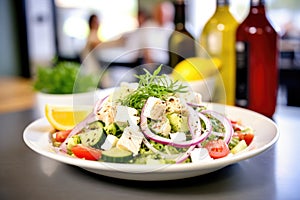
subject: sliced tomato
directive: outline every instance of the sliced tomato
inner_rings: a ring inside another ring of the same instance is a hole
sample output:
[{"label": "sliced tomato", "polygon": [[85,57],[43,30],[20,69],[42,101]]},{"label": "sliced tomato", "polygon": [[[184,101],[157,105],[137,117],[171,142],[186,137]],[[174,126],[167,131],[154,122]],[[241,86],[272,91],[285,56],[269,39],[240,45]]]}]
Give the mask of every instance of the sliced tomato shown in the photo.
[{"label": "sliced tomato", "polygon": [[230,121],[232,125],[236,125],[238,122],[239,121],[231,120]]},{"label": "sliced tomato", "polygon": [[66,138],[67,138],[71,131],[72,130],[65,130],[61,131],[57,131],[56,134],[55,140],[58,142],[64,142]]},{"label": "sliced tomato", "polygon": [[238,134],[239,140],[245,140],[245,141],[247,145],[248,147],[253,140],[254,136],[254,134],[250,133],[243,133],[239,132]]},{"label": "sliced tomato", "polygon": [[71,148],[72,153],[76,156],[76,157],[88,160],[98,160],[100,159],[102,154],[101,150],[90,147],[84,146],[80,144],[77,145]]},{"label": "sliced tomato", "polygon": [[238,122],[236,121],[231,120],[231,124],[235,132],[236,131],[240,131],[241,130],[238,126]]},{"label": "sliced tomato", "polygon": [[216,159],[221,158],[227,156],[230,152],[228,145],[224,142],[225,141],[220,139],[218,140],[213,140],[208,142],[205,146],[205,147],[208,151],[211,158]]}]

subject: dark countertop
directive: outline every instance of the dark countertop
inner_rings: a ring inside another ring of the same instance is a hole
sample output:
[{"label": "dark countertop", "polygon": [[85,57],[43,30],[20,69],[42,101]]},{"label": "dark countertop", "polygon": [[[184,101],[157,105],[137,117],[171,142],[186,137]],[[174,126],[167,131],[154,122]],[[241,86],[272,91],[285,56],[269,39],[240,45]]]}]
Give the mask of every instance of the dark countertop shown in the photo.
[{"label": "dark countertop", "polygon": [[231,165],[212,173],[196,177],[181,180],[157,182],[147,182],[129,181],[110,178],[88,172],[80,168],[58,162],[42,156],[36,153],[27,147],[23,140],[23,131],[27,125],[36,119],[36,115],[34,110],[28,110],[19,112],[0,114],[0,195],[0,200],[23,199],[53,199],[57,200],[64,199],[105,199],[105,200],[126,198],[131,200],[138,199],[170,199],[174,200],[179,199],[198,199],[270,199],[274,200],[279,199],[300,199],[300,192],[298,184],[300,183],[300,165],[298,153],[299,149],[300,111],[299,107],[278,106],[274,119],[278,126],[280,131],[280,137],[278,141],[272,148],[261,154],[253,158]]}]

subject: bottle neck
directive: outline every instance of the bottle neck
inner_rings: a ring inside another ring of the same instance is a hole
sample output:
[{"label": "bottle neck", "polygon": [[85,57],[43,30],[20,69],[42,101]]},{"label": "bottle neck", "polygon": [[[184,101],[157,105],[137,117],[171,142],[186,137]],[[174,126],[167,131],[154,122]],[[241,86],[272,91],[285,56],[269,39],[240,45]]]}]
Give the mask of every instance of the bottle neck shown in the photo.
[{"label": "bottle neck", "polygon": [[185,17],[185,4],[184,0],[179,0],[175,2],[175,11],[174,22],[176,30],[181,30],[185,28],[185,22],[186,18]]},{"label": "bottle neck", "polygon": [[265,0],[251,0],[250,3],[250,13],[253,14],[260,14],[265,15]]},{"label": "bottle neck", "polygon": [[221,12],[229,12],[229,0],[217,0],[216,5],[216,11]]}]

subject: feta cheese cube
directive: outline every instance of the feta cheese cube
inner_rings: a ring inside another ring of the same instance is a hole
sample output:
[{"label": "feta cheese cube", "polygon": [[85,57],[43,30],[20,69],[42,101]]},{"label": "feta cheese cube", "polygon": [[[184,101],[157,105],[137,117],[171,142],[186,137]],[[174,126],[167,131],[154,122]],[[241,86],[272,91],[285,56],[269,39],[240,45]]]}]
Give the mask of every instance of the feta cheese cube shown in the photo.
[{"label": "feta cheese cube", "polygon": [[171,133],[170,135],[171,141],[175,142],[179,142],[186,141],[186,134],[182,132],[177,132],[175,133]]},{"label": "feta cheese cube", "polygon": [[143,133],[142,133],[138,127],[139,126],[130,126],[125,128],[121,137],[118,141],[116,146],[121,149],[127,150],[132,152],[134,154],[132,155],[137,155],[141,145],[142,141],[144,137]]},{"label": "feta cheese cube", "polygon": [[112,123],[113,123],[115,115],[115,112],[116,108],[115,107],[112,103],[110,99],[107,99],[103,104],[103,105],[100,110],[99,110],[97,114],[97,118],[105,123],[105,126],[107,126]]},{"label": "feta cheese cube", "polygon": [[166,101],[166,109],[168,113],[182,113],[183,111],[183,105],[180,100],[180,99],[174,96],[169,97]]},{"label": "feta cheese cube", "polygon": [[195,148],[191,153],[190,155],[191,157],[192,162],[194,163],[206,161],[213,160],[209,155],[209,153],[207,149],[205,148]]},{"label": "feta cheese cube", "polygon": [[159,120],[153,121],[151,124],[151,129],[155,132],[161,134],[166,137],[168,137],[170,133],[171,129],[171,126],[168,118],[167,117],[163,117]]},{"label": "feta cheese cube", "polygon": [[186,93],[181,93],[178,95],[181,101],[183,102],[197,104],[201,104],[202,102],[202,95],[199,93],[190,91]]},{"label": "feta cheese cube", "polygon": [[117,142],[118,142],[118,138],[116,136],[112,135],[107,135],[105,142],[102,144],[101,149],[106,150],[108,150],[115,146],[116,146]]},{"label": "feta cheese cube", "polygon": [[143,114],[148,118],[150,118],[156,120],[162,117],[165,112],[166,108],[166,106],[165,102],[158,98],[154,97],[149,97],[146,103],[145,108]]},{"label": "feta cheese cube", "polygon": [[124,106],[117,106],[116,109],[116,114],[114,120],[115,123],[119,126],[137,125],[139,121],[140,118],[137,116],[138,112],[136,109],[130,107]]}]

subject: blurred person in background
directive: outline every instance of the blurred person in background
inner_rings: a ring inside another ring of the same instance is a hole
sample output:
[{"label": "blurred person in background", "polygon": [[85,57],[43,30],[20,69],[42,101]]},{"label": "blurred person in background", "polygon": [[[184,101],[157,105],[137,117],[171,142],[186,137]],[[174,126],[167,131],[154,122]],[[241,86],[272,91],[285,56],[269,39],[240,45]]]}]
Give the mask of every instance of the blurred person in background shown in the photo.
[{"label": "blurred person in background", "polygon": [[[99,62],[99,58],[108,57],[107,54],[111,55],[116,53],[116,60],[112,60],[113,62],[117,61],[117,63],[113,63],[113,65],[127,63],[127,65],[118,67],[114,66],[109,69],[109,74],[114,75],[116,72],[133,65],[137,66],[141,65],[152,73],[156,68],[160,64],[168,65],[169,60],[168,49],[168,40],[174,29],[174,23],[173,21],[175,9],[173,4],[169,1],[164,1],[154,5],[152,12],[152,16],[149,16],[143,9],[139,10],[137,17],[138,28],[134,30],[124,34],[117,39],[103,42],[95,39],[97,35],[97,22],[94,27],[91,22],[91,31],[84,52],[89,53],[98,43],[98,46],[96,50],[92,52],[94,58],[98,58],[98,64]],[[103,81],[108,83],[103,85],[103,88],[113,84],[108,81]],[[137,69],[137,74],[145,72]],[[168,72],[162,71],[164,73]]]},{"label": "blurred person in background", "polygon": [[[139,49],[139,41],[138,30],[131,31],[124,34],[116,38],[113,38],[107,41],[100,41],[97,34],[99,26],[99,21],[96,15],[92,14],[89,19],[90,34],[88,36],[85,48],[82,52],[82,56],[84,63],[85,68],[90,71],[94,71],[97,70],[101,72],[104,70],[105,74],[102,74],[100,86],[104,88],[111,87],[118,82],[120,78],[120,74],[124,74],[134,66],[138,66],[140,63],[140,58],[141,54]],[[139,10],[136,18],[138,27],[142,26],[142,25],[148,18],[147,13],[143,10]],[[129,82],[136,79],[129,77],[125,80]]]},{"label": "blurred person in background", "polygon": [[100,24],[98,16],[95,14],[91,14],[88,20],[89,28],[89,33],[87,38],[86,45],[83,51],[83,54],[86,54],[93,50],[96,46],[100,44],[101,42],[98,36],[99,22]]},{"label": "blurred person in background", "polygon": [[91,14],[89,17],[88,21],[89,27],[89,32],[85,46],[81,53],[81,59],[83,63],[82,63],[84,67],[85,73],[95,73],[100,71],[100,65],[97,57],[93,51],[98,45],[102,43],[98,36],[98,31],[100,24],[100,22],[99,17],[95,14]]},{"label": "blurred person in background", "polygon": [[146,22],[150,19],[150,17],[146,11],[140,8],[138,11],[137,16],[138,28],[142,27],[145,23]]},{"label": "blurred person in background", "polygon": [[150,63],[163,64],[167,65],[169,60],[168,55],[168,40],[174,29],[174,24],[173,22],[175,11],[174,5],[169,1],[161,2],[154,6],[153,11],[152,19],[145,22],[141,27],[143,29],[141,32],[141,47],[144,48],[143,55],[144,63]]}]

